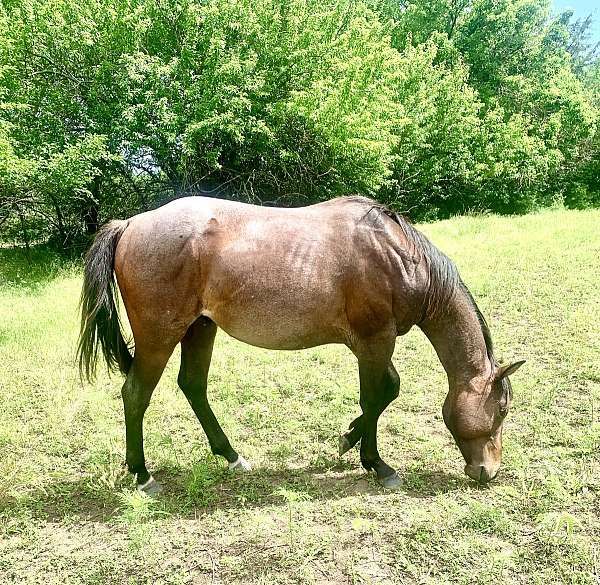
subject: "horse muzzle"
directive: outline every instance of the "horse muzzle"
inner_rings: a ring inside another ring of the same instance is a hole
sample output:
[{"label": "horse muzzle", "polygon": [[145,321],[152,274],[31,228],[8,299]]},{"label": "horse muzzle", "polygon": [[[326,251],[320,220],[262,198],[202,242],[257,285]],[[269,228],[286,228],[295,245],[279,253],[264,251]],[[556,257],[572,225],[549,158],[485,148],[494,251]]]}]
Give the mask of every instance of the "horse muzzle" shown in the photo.
[{"label": "horse muzzle", "polygon": [[488,482],[495,478],[497,474],[499,466],[495,468],[490,468],[483,465],[466,465],[464,470],[466,475],[479,483],[483,484]]}]

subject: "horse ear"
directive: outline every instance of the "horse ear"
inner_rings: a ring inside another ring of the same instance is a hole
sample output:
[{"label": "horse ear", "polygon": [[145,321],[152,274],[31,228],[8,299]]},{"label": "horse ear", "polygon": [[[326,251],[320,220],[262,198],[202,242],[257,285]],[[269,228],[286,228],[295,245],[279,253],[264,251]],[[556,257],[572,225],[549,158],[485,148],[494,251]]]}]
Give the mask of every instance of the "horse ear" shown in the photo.
[{"label": "horse ear", "polygon": [[515,373],[525,362],[525,360],[521,360],[509,365],[500,366],[496,375],[496,379],[499,380]]}]

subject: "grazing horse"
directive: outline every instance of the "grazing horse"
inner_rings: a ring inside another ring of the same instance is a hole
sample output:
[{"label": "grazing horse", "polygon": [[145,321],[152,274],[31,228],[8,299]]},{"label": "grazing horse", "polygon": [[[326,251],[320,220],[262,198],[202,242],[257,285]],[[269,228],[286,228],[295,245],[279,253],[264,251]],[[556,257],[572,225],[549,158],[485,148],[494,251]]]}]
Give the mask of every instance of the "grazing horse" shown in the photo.
[{"label": "grazing horse", "polygon": [[[330,343],[345,344],[358,358],[361,414],[340,438],[340,456],[360,442],[360,460],[365,469],[374,471],[385,488],[399,486],[398,474],[380,457],[377,447],[377,422],[383,410],[399,395],[399,378],[392,361],[396,337],[418,324],[433,345],[448,377],[449,390],[443,406],[443,417],[466,462],[465,474],[482,483],[493,479],[501,465],[502,425],[513,395],[508,378],[523,362],[500,366],[494,358],[490,333],[483,317],[453,263],[408,222],[375,201],[361,197],[345,197],[301,208],[263,207],[212,198],[187,197],[126,220],[111,221],[101,229],[87,255],[81,303],[82,319],[78,351],[80,370],[92,380],[99,346],[110,369],[118,369],[127,377],[122,389],[126,430],[126,462],[140,490],[153,494],[161,488],[146,469],[143,447],[143,417],[155,387],[176,345],[181,342],[181,364],[177,381],[205,431],[213,453],[224,456],[231,468],[250,469],[249,464],[234,450],[211,409],[207,397],[207,378],[217,326],[241,341],[264,348],[294,350]],[[122,334],[115,299],[117,283],[131,326],[136,350],[132,356]]]}]

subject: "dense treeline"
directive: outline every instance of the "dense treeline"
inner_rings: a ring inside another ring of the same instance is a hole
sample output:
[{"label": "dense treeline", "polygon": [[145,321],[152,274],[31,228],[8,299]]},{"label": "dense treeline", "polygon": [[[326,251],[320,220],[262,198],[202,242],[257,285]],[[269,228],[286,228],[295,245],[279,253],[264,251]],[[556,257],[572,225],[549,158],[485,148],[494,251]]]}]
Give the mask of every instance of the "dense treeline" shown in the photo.
[{"label": "dense treeline", "polygon": [[595,47],[588,41],[589,20],[573,21],[571,11],[552,18],[549,0],[341,0],[330,3],[313,0],[0,0],[0,239],[27,241],[51,240],[62,246],[71,246],[110,217],[123,216],[186,193],[212,193],[257,202],[306,203],[346,193],[371,194],[414,218],[441,216],[467,210],[524,211],[560,200],[573,207],[600,203],[600,64]]}]

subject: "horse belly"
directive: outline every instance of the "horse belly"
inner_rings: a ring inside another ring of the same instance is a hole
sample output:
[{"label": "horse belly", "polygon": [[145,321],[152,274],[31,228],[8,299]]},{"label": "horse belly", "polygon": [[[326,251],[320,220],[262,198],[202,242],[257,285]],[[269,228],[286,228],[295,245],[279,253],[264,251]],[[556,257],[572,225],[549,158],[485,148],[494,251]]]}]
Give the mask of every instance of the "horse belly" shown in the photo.
[{"label": "horse belly", "polygon": [[204,307],[203,314],[211,319],[228,334],[239,340],[252,345],[269,349],[291,350],[312,347],[328,343],[345,343],[343,316],[343,303],[336,302],[338,295],[325,296],[312,294],[310,290],[281,291],[276,293],[268,288],[250,289],[246,288],[241,294],[228,298],[218,299]]},{"label": "horse belly", "polygon": [[247,222],[233,239],[214,242],[206,259],[211,258],[205,268],[207,279],[202,295],[203,313],[230,335],[249,344],[272,349],[298,349],[328,343],[345,342],[345,301],[343,287],[344,263],[330,235],[324,230],[302,228],[283,222]]},{"label": "horse belly", "polygon": [[304,326],[294,327],[280,323],[276,323],[272,326],[261,322],[251,322],[240,319],[229,321],[224,325],[207,310],[206,315],[212,319],[228,334],[238,340],[251,345],[267,349],[282,350],[295,350],[308,348],[329,343],[342,343],[343,339],[338,335],[326,334],[322,331],[312,331]]}]

